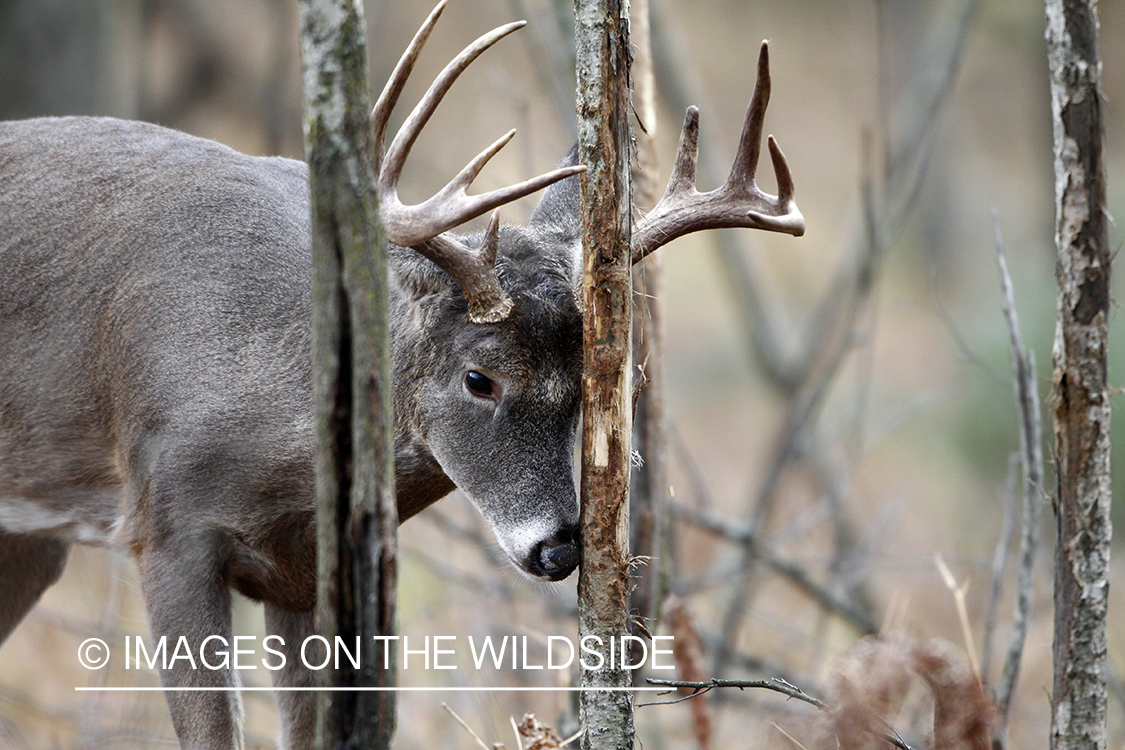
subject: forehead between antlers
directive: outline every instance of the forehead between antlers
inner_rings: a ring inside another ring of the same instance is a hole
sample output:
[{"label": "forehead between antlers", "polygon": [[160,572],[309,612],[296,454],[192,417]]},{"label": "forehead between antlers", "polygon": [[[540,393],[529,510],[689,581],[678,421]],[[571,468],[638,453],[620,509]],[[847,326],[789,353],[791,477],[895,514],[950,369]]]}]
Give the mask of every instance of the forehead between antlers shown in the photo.
[{"label": "forehead between antlers", "polygon": [[[581,247],[576,237],[570,241],[557,233],[536,231],[535,227],[501,226],[495,269],[498,280],[516,304],[511,314],[513,322],[546,316],[552,319],[579,316],[581,266]],[[392,270],[399,283],[416,302],[427,306],[438,305],[446,317],[467,320],[467,302],[457,282],[434,264],[411,249],[390,246]],[[481,235],[470,235],[461,239],[472,248],[480,245]]]},{"label": "forehead between antlers", "polygon": [[[508,317],[498,323],[476,324],[469,322],[467,303],[458,284],[436,265],[409,249],[392,246],[392,266],[399,285],[410,295],[394,326],[413,328],[418,332],[409,338],[426,351],[435,346],[443,352],[448,344],[478,365],[524,379],[528,378],[551,391],[556,400],[572,390],[570,380],[576,381],[581,361],[582,320],[575,296],[579,277],[580,252],[575,256],[577,244],[547,238],[533,227],[502,227],[496,261],[497,279],[515,303]],[[471,247],[479,245],[480,236],[462,238]],[[458,367],[461,359],[455,358],[444,364]],[[557,383],[553,386],[544,379],[568,383],[565,388]]]}]

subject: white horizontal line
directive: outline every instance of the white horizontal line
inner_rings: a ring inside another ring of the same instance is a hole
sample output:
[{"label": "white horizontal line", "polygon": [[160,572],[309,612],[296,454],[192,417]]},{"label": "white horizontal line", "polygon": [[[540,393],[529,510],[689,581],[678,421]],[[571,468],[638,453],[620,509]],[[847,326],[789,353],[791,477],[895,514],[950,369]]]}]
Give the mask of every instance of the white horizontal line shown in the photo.
[{"label": "white horizontal line", "polygon": [[295,687],[161,687],[140,686],[136,687],[75,687],[75,691],[82,692],[443,692],[603,692],[650,691],[669,692],[671,688],[665,687],[317,687],[313,688]]}]

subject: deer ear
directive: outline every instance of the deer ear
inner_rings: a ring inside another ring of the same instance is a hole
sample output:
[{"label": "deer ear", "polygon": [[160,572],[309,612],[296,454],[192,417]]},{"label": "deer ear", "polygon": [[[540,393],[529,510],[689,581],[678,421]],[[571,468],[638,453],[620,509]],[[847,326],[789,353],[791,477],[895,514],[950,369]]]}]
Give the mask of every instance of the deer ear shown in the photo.
[{"label": "deer ear", "polygon": [[[579,174],[561,180],[549,186],[528,221],[528,230],[541,242],[550,247],[560,249],[567,254],[575,284],[581,278],[582,254],[580,209],[581,201],[581,186]],[[559,165],[560,168],[577,165],[578,161],[578,147],[577,142]]]},{"label": "deer ear", "polygon": [[[527,228],[543,239],[567,245],[580,244],[581,226],[579,211],[581,198],[580,175],[575,175],[559,181],[549,186],[529,219]],[[578,145],[576,144],[558,166],[562,168],[578,165]]]},{"label": "deer ear", "polygon": [[432,262],[411,248],[404,248],[388,243],[390,269],[395,283],[408,294],[410,298],[416,301],[426,298],[448,297],[457,287],[456,281]]}]

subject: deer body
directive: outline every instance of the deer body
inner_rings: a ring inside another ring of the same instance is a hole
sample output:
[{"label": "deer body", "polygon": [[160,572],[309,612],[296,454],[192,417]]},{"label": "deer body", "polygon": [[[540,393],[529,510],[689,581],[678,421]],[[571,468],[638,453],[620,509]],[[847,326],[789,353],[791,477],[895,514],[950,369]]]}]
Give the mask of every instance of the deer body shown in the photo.
[{"label": "deer body", "polygon": [[[307,632],[315,588],[308,172],[300,161],[245,156],[221,145],[151,125],[102,119],[68,118],[0,124],[0,261],[6,281],[0,288],[0,641],[6,636],[60,571],[71,543],[118,544],[129,548],[139,564],[153,635],[187,636],[193,645],[210,635],[229,635],[229,586],[267,605],[267,617]],[[570,458],[578,408],[581,326],[573,295],[574,234],[551,220],[576,213],[542,208],[531,229],[508,228],[501,232],[498,273],[518,305],[506,321],[482,326],[467,322],[464,298],[450,277],[411,251],[393,247],[391,317],[395,368],[396,478],[400,516],[405,520],[460,485],[489,519],[505,551],[521,569],[544,580],[566,577],[577,563],[577,513]],[[215,696],[183,698],[181,738],[192,737],[193,713]],[[485,398],[465,388],[466,372],[485,372],[496,392]],[[199,675],[164,675],[170,684],[199,684]],[[551,190],[547,204],[577,193],[573,185]],[[215,674],[212,683],[233,685],[234,675]]]}]

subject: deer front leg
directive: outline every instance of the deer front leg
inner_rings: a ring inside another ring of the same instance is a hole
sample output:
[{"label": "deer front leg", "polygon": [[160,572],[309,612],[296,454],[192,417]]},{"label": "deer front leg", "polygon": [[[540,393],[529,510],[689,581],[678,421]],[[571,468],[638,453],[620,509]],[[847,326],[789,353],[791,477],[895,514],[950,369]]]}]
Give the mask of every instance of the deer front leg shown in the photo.
[{"label": "deer front leg", "polygon": [[[301,646],[305,639],[314,633],[314,611],[297,612],[287,611],[267,602],[265,607],[266,634],[279,636],[284,642],[284,646],[278,646],[275,641],[270,647],[285,654],[285,663],[282,668],[271,673],[273,685],[277,688],[312,688],[317,685],[316,673],[304,666],[300,653]],[[275,693],[279,711],[280,734],[279,747],[285,750],[298,750],[313,747],[315,736],[316,708],[316,693],[309,690],[282,690]]]},{"label": "deer front leg", "polygon": [[[138,556],[138,563],[154,649],[164,638],[167,669],[161,669],[161,677],[174,728],[183,750],[239,750],[243,747],[241,731],[242,708],[237,675],[223,659],[224,644],[231,644],[230,594],[223,580],[221,561],[222,539],[215,533],[173,533],[159,542],[143,548]],[[174,688],[223,688],[227,690],[178,691]],[[187,650],[177,649],[183,642],[193,659],[186,658]]]}]

